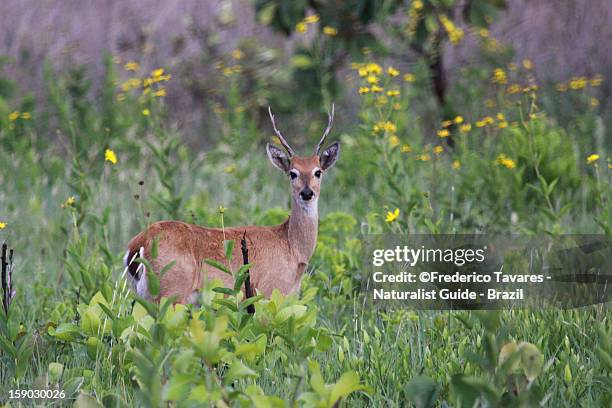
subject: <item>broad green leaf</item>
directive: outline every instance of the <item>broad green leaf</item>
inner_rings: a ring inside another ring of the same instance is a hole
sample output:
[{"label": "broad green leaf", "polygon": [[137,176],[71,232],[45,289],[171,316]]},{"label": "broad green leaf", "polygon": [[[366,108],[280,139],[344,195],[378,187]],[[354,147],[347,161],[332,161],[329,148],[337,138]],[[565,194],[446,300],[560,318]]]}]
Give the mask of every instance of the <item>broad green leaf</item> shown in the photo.
[{"label": "broad green leaf", "polygon": [[429,377],[425,376],[417,376],[408,383],[406,390],[408,397],[417,408],[429,408],[434,406],[440,389],[439,385]]},{"label": "broad green leaf", "polygon": [[259,23],[265,26],[270,25],[274,17],[278,5],[274,2],[270,2],[258,12],[257,17]]},{"label": "broad green leaf", "polygon": [[343,374],[340,379],[332,386],[329,403],[334,404],[342,398],[345,398],[352,393],[360,390],[364,390],[367,388],[360,383],[360,378],[358,374],[354,371],[350,371]]},{"label": "broad green leaf", "polygon": [[103,407],[95,398],[89,395],[84,393],[80,393],[76,399],[73,405],[73,408],[99,408]]},{"label": "broad green leaf", "polygon": [[232,275],[231,271],[223,264],[220,262],[216,260],[212,259],[205,259],[205,263],[227,274]]},{"label": "broad green leaf", "polygon": [[311,361],[308,362],[310,373],[310,384],[313,389],[318,395],[322,397],[326,397],[328,393],[327,389],[320,370],[319,364],[315,361]]},{"label": "broad green leaf", "polygon": [[298,319],[302,317],[307,312],[307,307],[303,305],[291,305],[293,306],[288,306],[280,310],[275,316],[274,320],[276,324],[284,323],[286,321],[291,317]]},{"label": "broad green leaf", "polygon": [[311,68],[314,64],[312,58],[307,55],[303,54],[297,54],[292,57],[291,61],[291,65],[296,68],[299,69],[306,69]]},{"label": "broad green leaf", "polygon": [[236,380],[247,378],[257,378],[258,376],[257,372],[245,365],[240,359],[235,359],[231,364],[229,369],[224,377],[224,382],[230,383]]},{"label": "broad green leaf", "polygon": [[230,265],[233,257],[233,250],[235,245],[235,241],[233,240],[227,240],[223,241],[225,252],[225,258]]},{"label": "broad green leaf", "polygon": [[61,377],[64,370],[64,365],[56,362],[52,362],[50,363],[49,363],[47,372],[49,376],[49,381],[51,382],[55,382],[59,381],[60,377]]},{"label": "broad green leaf", "polygon": [[63,323],[56,328],[50,326],[48,329],[48,334],[55,338],[59,340],[64,341],[70,342],[78,339],[81,335],[79,328],[75,325],[70,323]]},{"label": "broad green leaf", "polygon": [[230,296],[232,296],[236,294],[236,291],[225,287],[216,287],[212,289],[213,291],[214,292],[224,294]]},{"label": "broad green leaf", "polygon": [[[95,336],[98,334],[101,324],[100,317],[89,308],[81,317],[80,325],[83,332],[87,335],[91,336]],[[108,324],[109,328],[110,330],[110,324]]]},{"label": "broad green leaf", "polygon": [[533,381],[541,372],[543,367],[544,361],[544,356],[536,346],[530,343],[525,342],[521,342],[518,347],[521,353],[521,362],[523,369],[525,375],[529,381]]}]

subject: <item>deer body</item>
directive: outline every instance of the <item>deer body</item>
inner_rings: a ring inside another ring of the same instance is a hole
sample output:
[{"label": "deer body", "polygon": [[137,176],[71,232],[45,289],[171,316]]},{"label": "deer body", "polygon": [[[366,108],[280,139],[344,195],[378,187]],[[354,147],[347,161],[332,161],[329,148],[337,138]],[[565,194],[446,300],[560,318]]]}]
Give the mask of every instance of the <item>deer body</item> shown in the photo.
[{"label": "deer body", "polygon": [[[156,222],[137,235],[129,242],[125,262],[131,284],[139,295],[150,299],[147,283],[147,274],[151,273],[144,265],[137,262],[137,258],[147,259],[156,274],[173,261],[172,267],[160,278],[160,296],[165,297],[177,296],[179,303],[190,303],[197,299],[198,292],[206,281],[219,278],[226,287],[233,287],[233,277],[205,263],[205,259],[213,259],[226,264],[223,240],[239,242],[244,236],[249,252],[249,261],[253,266],[250,271],[251,284],[255,291],[269,297],[275,288],[285,295],[298,291],[302,277],[316,246],[318,225],[318,201],[322,173],[336,162],[339,152],[339,143],[334,143],[319,156],[319,150],[330,129],[333,116],[332,110],[328,127],[315,151],[315,155],[308,157],[297,157],[276,128],[274,116],[270,113],[274,128],[287,152],[269,144],[266,148],[270,161],[290,178],[292,190],[292,208],[290,216],[284,223],[274,226],[249,226],[225,228],[207,228],[178,221],[166,221]],[[235,271],[243,264],[239,245],[235,245],[230,270]],[[157,259],[152,259],[151,251],[154,241],[158,243]]]}]

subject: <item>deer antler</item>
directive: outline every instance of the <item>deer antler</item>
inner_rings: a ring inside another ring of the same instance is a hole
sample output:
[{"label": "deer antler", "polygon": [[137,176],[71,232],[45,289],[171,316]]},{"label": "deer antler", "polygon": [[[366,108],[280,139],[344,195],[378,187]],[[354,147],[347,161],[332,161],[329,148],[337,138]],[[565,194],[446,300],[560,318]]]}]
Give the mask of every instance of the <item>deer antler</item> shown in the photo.
[{"label": "deer antler", "polygon": [[294,155],[294,151],[293,150],[289,145],[280,131],[276,128],[275,118],[271,110],[271,109],[270,105],[268,109],[269,113],[269,114],[275,134],[276,134],[280,141],[282,146],[283,146],[289,155],[290,157]]},{"label": "deer antler", "polygon": [[319,142],[315,148],[315,155],[319,155],[320,151],[321,148],[326,138],[330,132],[332,128],[333,121],[334,115],[334,110],[335,106],[332,102],[332,108],[330,112],[328,110],[328,123],[327,127],[324,132],[322,137]]}]

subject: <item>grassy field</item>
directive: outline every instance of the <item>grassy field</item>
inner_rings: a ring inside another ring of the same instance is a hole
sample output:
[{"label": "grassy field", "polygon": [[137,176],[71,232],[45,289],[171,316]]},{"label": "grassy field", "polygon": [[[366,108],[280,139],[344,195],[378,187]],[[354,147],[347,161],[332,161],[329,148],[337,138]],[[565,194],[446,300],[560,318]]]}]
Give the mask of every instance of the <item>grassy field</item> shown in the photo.
[{"label": "grassy field", "polygon": [[[208,287],[203,290],[201,308],[137,302],[126,287],[121,259],[129,238],[155,220],[176,219],[208,226],[267,225],[282,222],[289,213],[289,189],[282,175],[266,160],[264,145],[272,133],[257,126],[257,118],[235,98],[214,107],[219,133],[195,144],[182,138],[182,130],[167,119],[166,83],[173,80],[167,69],[144,72],[124,69],[125,63],[108,57],[104,85],[90,100],[85,71],[49,72],[44,108],[27,99],[0,107],[0,240],[14,249],[14,295],[8,314],[0,313],[0,403],[16,406],[34,404],[33,399],[11,400],[9,390],[56,389],[66,393],[57,405],[96,406],[336,406],[506,406],[603,407],[612,405],[611,317],[607,304],[569,310],[470,312],[378,310],[365,307],[358,291],[363,271],[361,242],[366,233],[392,233],[611,234],[609,134],[595,98],[603,77],[568,78],[564,83],[537,86],[529,81],[529,65],[490,69],[479,78],[467,76],[454,97],[462,108],[448,123],[422,123],[423,107],[430,102],[418,73],[400,72],[376,61],[354,65],[346,84],[348,97],[360,99],[358,112],[348,114],[342,101],[335,101],[338,124],[329,139],[342,141],[341,159],[322,185],[319,239],[299,296],[255,300],[256,314],[248,315],[241,293],[225,297]],[[326,125],[325,107],[308,126],[284,132],[308,152]],[[512,365],[502,363],[517,343],[523,359]],[[239,74],[228,76],[220,86],[230,90],[240,82]]]}]

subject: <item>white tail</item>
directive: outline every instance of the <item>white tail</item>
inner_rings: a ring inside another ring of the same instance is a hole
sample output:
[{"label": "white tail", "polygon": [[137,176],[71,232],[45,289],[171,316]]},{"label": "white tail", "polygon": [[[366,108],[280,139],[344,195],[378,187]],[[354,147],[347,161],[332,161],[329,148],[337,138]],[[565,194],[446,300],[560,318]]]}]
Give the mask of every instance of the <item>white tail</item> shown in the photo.
[{"label": "white tail", "polygon": [[[339,142],[333,143],[319,155],[322,146],[332,127],[334,111],[333,104],[327,128],[314,150],[314,156],[298,157],[277,128],[273,113],[269,110],[273,128],[285,151],[270,144],[266,146],[267,155],[274,166],[284,172],[289,179],[292,193],[292,207],[290,216],[284,223],[274,226],[249,226],[220,229],[203,227],[178,221],[163,221],[155,223],[129,241],[125,262],[132,285],[140,296],[151,298],[147,289],[147,273],[158,273],[164,266],[174,261],[174,265],[161,277],[160,296],[178,296],[178,302],[185,303],[191,302],[206,280],[220,278],[228,288],[233,286],[233,278],[205,263],[204,259],[214,259],[225,263],[223,239],[239,241],[245,237],[249,251],[249,262],[254,264],[250,272],[252,288],[269,297],[275,288],[285,295],[297,291],[303,274],[315,248],[318,228],[318,202],[321,182],[325,171],[334,165],[339,155]],[[241,266],[240,245],[235,245],[232,270],[236,270]],[[140,257],[149,260],[154,271],[149,271],[135,260]],[[150,259],[152,243],[157,239],[158,255],[156,259]]]}]

